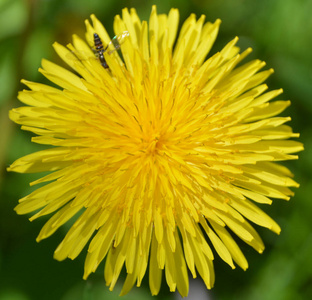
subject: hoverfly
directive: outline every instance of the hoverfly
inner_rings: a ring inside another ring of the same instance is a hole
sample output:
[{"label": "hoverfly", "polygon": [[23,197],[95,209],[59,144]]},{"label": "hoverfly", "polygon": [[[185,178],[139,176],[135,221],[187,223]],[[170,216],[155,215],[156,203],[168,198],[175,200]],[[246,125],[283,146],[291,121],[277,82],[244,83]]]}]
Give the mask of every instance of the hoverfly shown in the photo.
[{"label": "hoverfly", "polygon": [[[107,44],[105,48],[104,49],[103,44],[98,34],[96,33],[93,34],[94,45],[95,46],[91,48],[93,52],[93,57],[94,59],[98,59],[103,67],[106,69],[110,69],[105,59],[104,54],[106,51],[109,55],[118,50],[122,47],[121,46],[129,36],[129,31],[125,31],[113,37],[111,41]],[[71,60],[85,61],[88,59],[92,58],[90,55],[89,51],[82,51],[75,49],[72,47],[69,49],[72,50],[70,54],[67,55],[67,58]]]},{"label": "hoverfly", "polygon": [[113,39],[109,42],[105,48],[104,48],[101,40],[98,34],[94,32],[94,46],[96,53],[97,56],[101,64],[105,69],[109,68],[109,67],[104,57],[104,52],[108,51],[108,54],[112,54],[115,51],[119,50],[121,46],[129,35],[129,31],[125,31],[120,34],[113,37]]}]

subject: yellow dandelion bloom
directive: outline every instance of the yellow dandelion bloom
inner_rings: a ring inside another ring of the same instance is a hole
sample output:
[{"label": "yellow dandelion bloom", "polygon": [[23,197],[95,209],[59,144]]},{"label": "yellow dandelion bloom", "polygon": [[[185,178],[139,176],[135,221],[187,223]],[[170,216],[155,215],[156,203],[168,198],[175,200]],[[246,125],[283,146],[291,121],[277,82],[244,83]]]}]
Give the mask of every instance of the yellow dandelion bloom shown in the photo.
[{"label": "yellow dandelion bloom", "polygon": [[[263,242],[251,223],[262,226],[279,234],[280,226],[258,207],[256,203],[271,204],[273,198],[288,200],[294,194],[288,187],[298,187],[291,172],[276,162],[298,158],[293,153],[303,150],[301,143],[287,139],[299,136],[286,124],[291,118],[278,116],[291,102],[282,100],[273,101],[283,90],[267,91],[265,80],[272,73],[271,69],[260,71],[266,64],[258,59],[241,65],[241,62],[252,50],[240,51],[236,44],[237,38],[231,41],[219,52],[205,59],[218,34],[220,20],[205,23],[205,15],[197,19],[193,14],[184,22],[178,34],[179,11],[173,8],[168,15],[158,15],[154,5],[148,22],[140,20],[135,10],[124,9],[114,20],[115,39],[111,40],[102,24],[92,15],[92,25],[86,20],[86,41],[73,35],[73,43],[65,47],[57,43],[53,45],[57,53],[73,70],[70,71],[44,59],[40,72],[59,88],[23,80],[29,89],[21,92],[18,97],[26,106],[10,110],[10,118],[24,129],[34,133],[33,142],[54,147],[19,158],[8,170],[22,173],[50,171],[47,175],[30,184],[47,183],[20,200],[16,208],[18,215],[36,212],[29,220],[52,214],[38,236],[37,241],[47,238],[61,226],[76,215],[76,220],[53,255],[58,260],[75,259],[88,242],[84,273],[85,280],[105,258],[104,276],[107,284],[112,291],[124,266],[127,275],[121,294],[127,293],[135,283],[140,286],[148,267],[150,291],[154,296],[160,291],[163,268],[170,291],[178,290],[183,297],[188,294],[188,268],[194,278],[197,271],[209,289],[215,284],[213,261],[215,253],[234,269],[234,262],[245,270],[249,265],[232,235],[236,235],[260,253],[264,250]],[[95,32],[98,36],[99,47],[93,52]]]}]

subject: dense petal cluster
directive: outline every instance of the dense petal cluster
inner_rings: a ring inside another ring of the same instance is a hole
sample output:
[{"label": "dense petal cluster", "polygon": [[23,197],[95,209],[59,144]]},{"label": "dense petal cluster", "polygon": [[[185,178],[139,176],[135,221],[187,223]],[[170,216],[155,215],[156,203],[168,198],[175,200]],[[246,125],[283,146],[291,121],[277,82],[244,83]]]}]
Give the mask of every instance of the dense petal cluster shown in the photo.
[{"label": "dense petal cluster", "polygon": [[93,26],[86,20],[86,42],[74,34],[72,44],[65,47],[55,42],[54,47],[58,54],[73,70],[69,70],[43,59],[41,73],[60,88],[27,81],[22,81],[30,88],[19,93],[19,100],[28,105],[11,110],[10,118],[24,129],[36,134],[31,141],[54,147],[19,158],[8,170],[22,173],[50,171],[47,175],[30,184],[47,183],[20,200],[16,210],[19,215],[36,212],[30,219],[52,214],[38,236],[38,241],[48,237],[75,215],[76,220],[55,252],[55,259],[76,258],[88,242],[84,279],[105,259],[105,281],[113,290],[123,266],[127,274],[122,294],[127,293],[135,283],[139,286],[149,265],[149,281],[152,294],[159,293],[163,268],[170,291],[177,289],[184,297],[188,292],[188,269],[195,278],[196,269],[209,289],[214,285],[213,250],[233,268],[235,263],[245,270],[249,265],[231,234],[236,235],[260,253],[265,249],[263,243],[251,222],[279,233],[279,225],[255,204],[271,204],[273,198],[288,200],[293,194],[289,187],[298,187],[290,171],[276,162],[298,158],[293,153],[303,150],[301,143],[287,139],[299,136],[285,124],[291,118],[278,116],[291,102],[282,100],[272,101],[282,90],[268,91],[264,82],[273,70],[260,71],[266,63],[256,60],[240,64],[252,49],[239,53],[236,37],[220,51],[205,60],[217,36],[220,20],[210,23],[202,16],[197,20],[193,14],[184,22],[178,35],[179,12],[173,8],[168,15],[158,15],[154,6],[148,22],[140,20],[134,9],[122,11],[122,17],[116,15],[114,23],[115,35],[128,31],[129,36],[120,47],[120,51],[104,51],[103,56],[109,68],[104,68],[92,50],[94,33],[98,34],[104,46],[112,41],[102,24],[92,15]]}]

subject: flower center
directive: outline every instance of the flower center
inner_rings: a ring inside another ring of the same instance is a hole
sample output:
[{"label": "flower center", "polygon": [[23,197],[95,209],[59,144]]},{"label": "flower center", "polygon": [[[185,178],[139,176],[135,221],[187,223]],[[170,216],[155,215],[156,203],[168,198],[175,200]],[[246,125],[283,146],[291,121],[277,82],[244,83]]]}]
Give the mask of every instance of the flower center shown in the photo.
[{"label": "flower center", "polygon": [[146,141],[145,148],[146,146],[146,153],[149,154],[157,154],[157,152],[160,148],[161,146],[160,135],[158,134],[153,134],[150,139]]}]

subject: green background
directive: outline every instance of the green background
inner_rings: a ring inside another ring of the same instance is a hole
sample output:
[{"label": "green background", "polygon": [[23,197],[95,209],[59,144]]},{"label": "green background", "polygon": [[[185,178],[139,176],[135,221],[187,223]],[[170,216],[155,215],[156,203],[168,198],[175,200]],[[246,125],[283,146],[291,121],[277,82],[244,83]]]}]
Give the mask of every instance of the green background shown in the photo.
[{"label": "green background", "polygon": [[[63,44],[70,42],[73,32],[84,37],[84,20],[94,12],[113,37],[112,27],[113,19],[125,7],[135,7],[142,20],[148,20],[152,4],[157,4],[158,13],[167,13],[172,6],[180,9],[180,25],[192,12],[199,16],[204,13],[210,22],[220,17],[222,21],[219,37],[211,53],[221,50],[224,45],[236,36],[241,37],[238,44],[243,50],[250,46],[255,50],[245,61],[258,58],[267,62],[267,68],[274,68],[275,73],[266,81],[271,89],[283,87],[284,91],[282,99],[292,99],[292,105],[284,114],[292,117],[291,124],[295,132],[301,132],[300,140],[305,144],[305,151],[300,154],[300,160],[285,163],[295,174],[295,178],[301,185],[289,203],[278,199],[272,206],[263,208],[283,227],[279,237],[265,229],[256,227],[266,244],[266,251],[261,255],[242,243],[238,242],[249,262],[249,269],[245,272],[237,267],[234,271],[216,256],[215,261],[216,283],[210,292],[197,288],[198,292],[216,299],[282,299],[312,299],[312,200],[312,155],[311,151],[312,133],[312,0],[194,0],[136,1],[94,0],[81,1],[75,0],[0,0],[0,124],[1,128],[0,149],[0,198],[0,300],[78,300],[117,299],[121,289],[118,284],[112,294],[104,284],[102,265],[87,281],[82,280],[85,251],[74,261],[57,262],[52,258],[54,250],[68,229],[66,225],[50,238],[37,244],[35,238],[46,219],[42,218],[30,223],[25,216],[17,216],[13,210],[19,199],[31,191],[28,183],[39,176],[7,173],[5,168],[17,158],[42,148],[30,142],[31,134],[22,131],[7,118],[9,108],[20,105],[16,99],[17,92],[23,88],[19,80],[23,78],[39,82],[48,82],[37,72],[42,57],[60,63],[52,48],[52,42],[57,41]],[[144,281],[142,288],[134,288],[124,299],[151,299],[146,275]],[[177,299],[177,295],[168,292],[168,287],[163,280],[161,294],[153,299]]]}]

